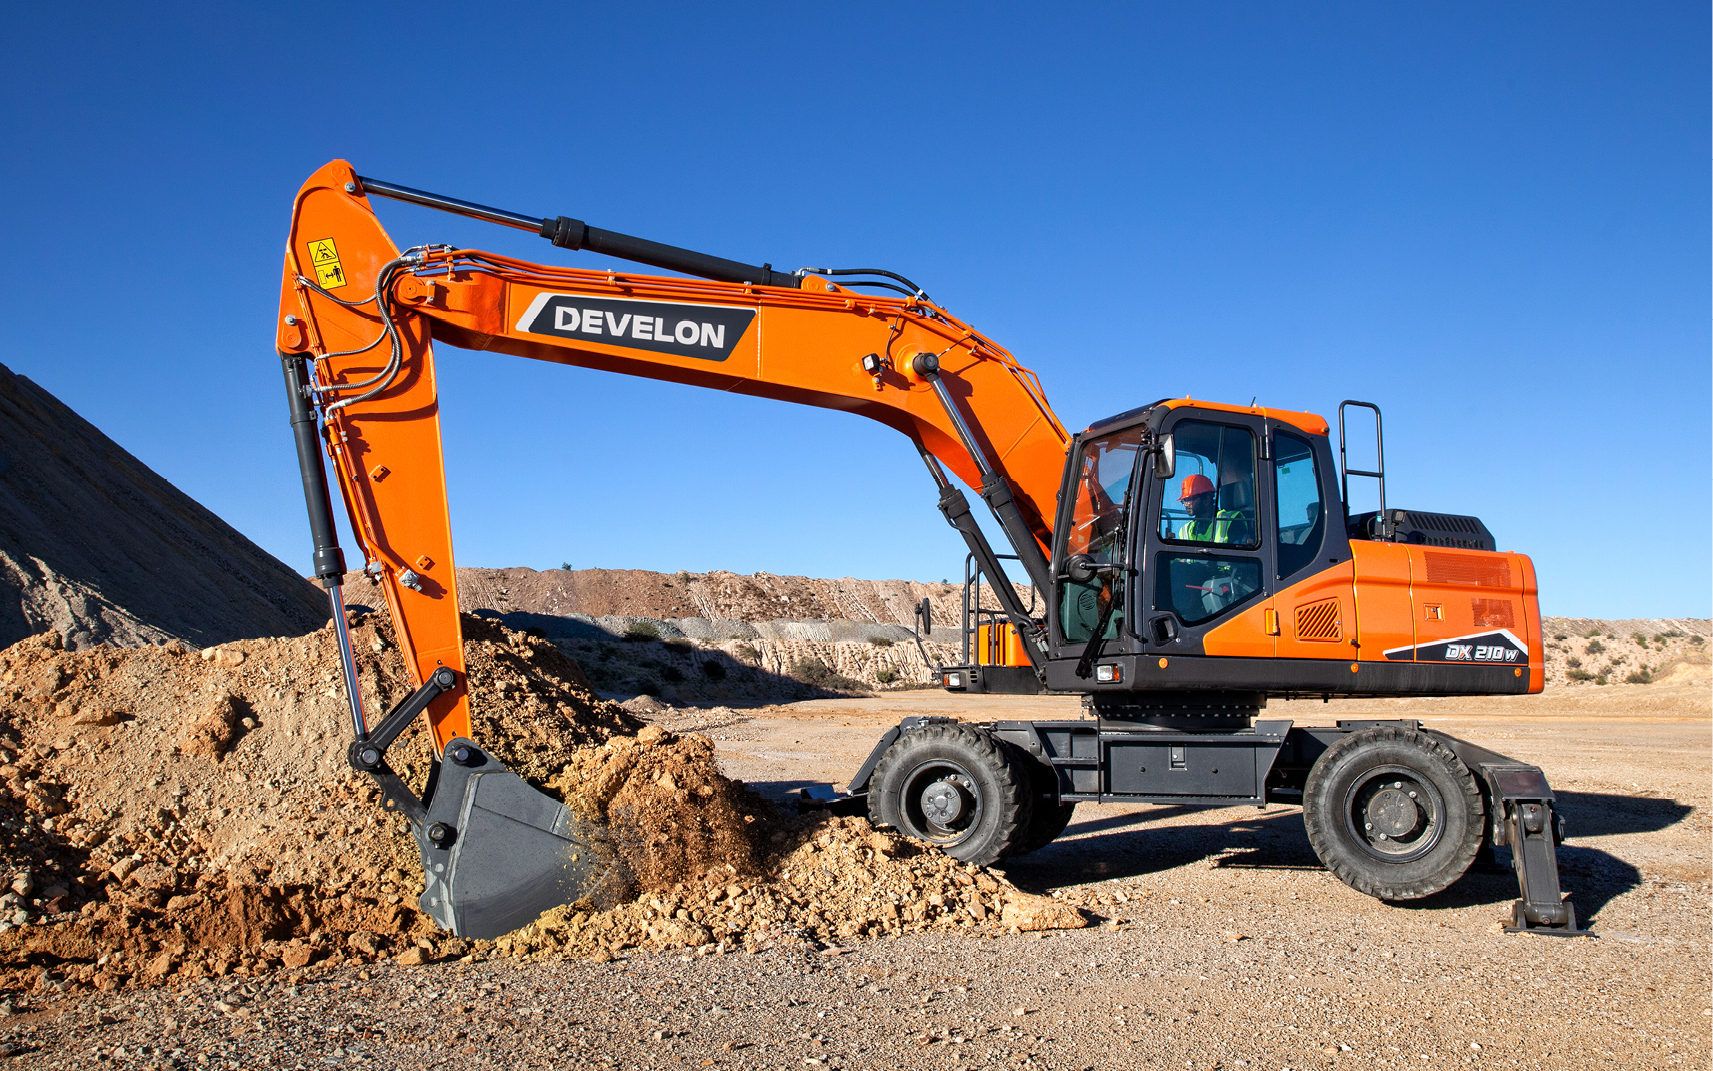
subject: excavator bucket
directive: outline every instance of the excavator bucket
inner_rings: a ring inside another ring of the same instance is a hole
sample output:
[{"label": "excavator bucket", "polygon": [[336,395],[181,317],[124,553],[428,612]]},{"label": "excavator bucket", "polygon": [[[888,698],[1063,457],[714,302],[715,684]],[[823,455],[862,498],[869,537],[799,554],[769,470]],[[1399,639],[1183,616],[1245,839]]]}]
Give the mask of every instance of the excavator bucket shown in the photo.
[{"label": "excavator bucket", "polygon": [[427,881],[419,906],[443,928],[468,939],[493,939],[527,924],[554,907],[587,899],[608,907],[618,892],[615,869],[599,828],[576,817],[564,805],[536,790],[469,739],[456,738],[447,745],[422,823],[412,823]]},{"label": "excavator bucket", "polygon": [[[552,908],[588,899],[609,907],[623,887],[611,853],[603,851],[598,829],[582,822],[557,801],[539,792],[466,736],[468,719],[455,597],[427,600],[450,646],[411,653],[425,678],[420,686],[372,727],[365,714],[343,597],[344,556],[338,546],[318,440],[318,420],[305,389],[309,370],[301,354],[286,354],[282,362],[316,553],[316,576],[327,590],[353,732],[347,762],[378,784],[389,808],[408,818],[422,857],[426,882],[419,904],[440,926],[466,938],[493,939],[527,924]],[[419,798],[387,763],[387,748],[437,701],[443,715],[432,731],[450,736]],[[419,616],[417,634],[430,633]],[[412,573],[410,582],[422,588],[422,578]]]}]

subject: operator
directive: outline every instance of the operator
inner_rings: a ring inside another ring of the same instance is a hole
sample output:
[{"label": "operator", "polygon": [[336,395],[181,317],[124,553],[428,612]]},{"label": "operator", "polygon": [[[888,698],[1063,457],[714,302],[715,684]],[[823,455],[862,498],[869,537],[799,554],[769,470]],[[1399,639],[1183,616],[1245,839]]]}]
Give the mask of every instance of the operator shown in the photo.
[{"label": "operator", "polygon": [[1243,514],[1232,510],[1217,510],[1215,486],[1204,474],[1194,474],[1184,478],[1181,485],[1180,502],[1191,517],[1179,526],[1175,536],[1178,540],[1223,544],[1244,541]]}]

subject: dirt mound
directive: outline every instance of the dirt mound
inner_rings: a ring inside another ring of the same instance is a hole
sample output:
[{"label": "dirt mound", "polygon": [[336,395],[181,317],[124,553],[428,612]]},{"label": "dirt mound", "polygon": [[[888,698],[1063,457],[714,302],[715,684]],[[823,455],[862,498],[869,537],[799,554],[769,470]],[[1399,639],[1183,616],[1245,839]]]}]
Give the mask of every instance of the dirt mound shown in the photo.
[{"label": "dirt mound", "polygon": [[656,949],[696,948],[699,952],[758,951],[775,947],[825,947],[864,937],[960,929],[996,931],[1078,928],[1089,923],[1079,909],[1050,898],[1022,893],[1004,879],[955,860],[935,850],[874,829],[865,819],[822,816],[777,819],[756,842],[764,857],[756,874],[728,864],[603,913],[578,905],[561,908],[495,943],[497,951],[517,955],[555,953],[606,959],[632,947]]},{"label": "dirt mound", "polygon": [[318,589],[169,483],[33,382],[0,366],[0,648],[50,628],[62,636],[67,647],[81,649],[104,643],[134,646],[177,638],[199,646],[249,637],[301,634],[319,627],[327,618],[326,599]]},{"label": "dirt mound", "polygon": [[613,737],[604,747],[582,749],[548,786],[576,812],[606,825],[613,846],[638,891],[656,891],[727,864],[742,873],[754,872],[757,861],[751,826],[771,813],[761,800],[721,775],[714,764],[712,742],[704,736],[675,737],[656,726],[647,726],[634,737]]},{"label": "dirt mound", "polygon": [[[176,642],[161,648],[68,650],[51,632],[0,652],[0,879],[0,990],[66,991],[395,958],[408,964],[446,955],[556,951],[599,957],[631,947],[757,947],[942,927],[1081,925],[1081,916],[1038,902],[941,854],[877,834],[860,820],[788,817],[718,772],[709,740],[649,727],[590,691],[579,667],[549,642],[469,616],[464,621],[474,736],[517,772],[608,826],[624,879],[643,896],[604,913],[580,904],[494,946],[469,944],[438,932],[415,905],[423,881],[403,819],[383,810],[378,791],[344,764],[346,721],[332,630],[292,639],[244,641],[195,652]],[[365,701],[374,717],[409,691],[388,624],[379,615],[362,615],[351,626]],[[419,724],[396,743],[390,757],[405,780],[420,786],[428,771],[427,731]]]},{"label": "dirt mound", "polygon": [[[0,652],[0,847],[0,871],[16,888],[0,900],[0,987],[99,986],[400,954],[420,939],[439,952],[457,947],[438,940],[414,903],[421,886],[419,864],[402,819],[382,811],[378,792],[344,764],[345,714],[331,629],[293,639],[244,641],[195,653],[175,642],[163,648],[66,650],[51,632]],[[522,775],[538,783],[570,763],[577,751],[642,724],[591,692],[576,665],[550,644],[472,617],[464,622],[475,735]],[[367,705],[374,717],[409,691],[387,623],[373,614],[351,629]],[[419,786],[427,771],[426,728],[418,725],[393,748],[402,774]]]}]

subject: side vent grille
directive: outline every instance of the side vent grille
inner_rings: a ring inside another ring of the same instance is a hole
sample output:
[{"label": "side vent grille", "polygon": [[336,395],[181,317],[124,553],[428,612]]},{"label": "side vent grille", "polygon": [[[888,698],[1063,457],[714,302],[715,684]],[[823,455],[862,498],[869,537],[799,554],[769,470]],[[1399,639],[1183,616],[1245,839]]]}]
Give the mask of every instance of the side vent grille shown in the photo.
[{"label": "side vent grille", "polygon": [[1471,602],[1474,625],[1481,627],[1511,628],[1515,626],[1514,604],[1511,600],[1491,599],[1473,599]]},{"label": "side vent grille", "polygon": [[1423,552],[1427,582],[1459,586],[1479,586],[1508,588],[1512,586],[1509,560],[1507,558],[1452,554],[1428,550]]},{"label": "side vent grille", "polygon": [[1304,641],[1329,642],[1340,640],[1340,599],[1335,598],[1297,607],[1295,614],[1295,630],[1297,639]]}]

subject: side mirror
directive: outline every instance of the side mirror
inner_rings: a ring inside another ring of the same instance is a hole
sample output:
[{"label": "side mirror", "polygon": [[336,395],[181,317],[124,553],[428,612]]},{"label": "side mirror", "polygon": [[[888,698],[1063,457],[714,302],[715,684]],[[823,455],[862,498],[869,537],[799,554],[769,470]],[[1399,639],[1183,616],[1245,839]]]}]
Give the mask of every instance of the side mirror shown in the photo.
[{"label": "side mirror", "polygon": [[1070,556],[1066,563],[1066,574],[1071,581],[1081,584],[1086,584],[1093,580],[1097,573],[1097,564],[1089,555],[1078,553]]},{"label": "side mirror", "polygon": [[931,604],[929,598],[923,597],[919,604],[915,607],[915,615],[921,634],[930,636],[932,629]]},{"label": "side mirror", "polygon": [[1158,479],[1167,479],[1173,476],[1175,472],[1175,447],[1173,436],[1169,434],[1160,438],[1153,450],[1153,475]]}]

